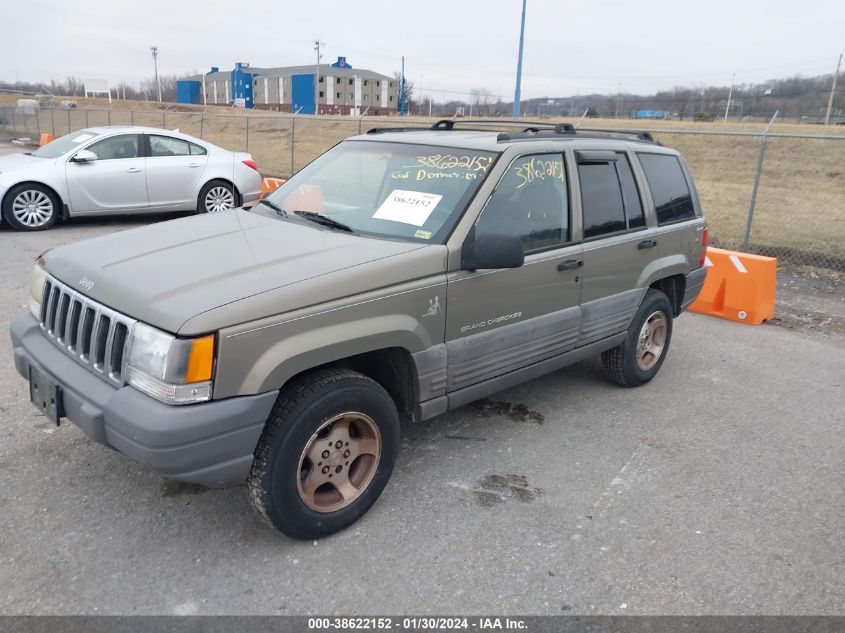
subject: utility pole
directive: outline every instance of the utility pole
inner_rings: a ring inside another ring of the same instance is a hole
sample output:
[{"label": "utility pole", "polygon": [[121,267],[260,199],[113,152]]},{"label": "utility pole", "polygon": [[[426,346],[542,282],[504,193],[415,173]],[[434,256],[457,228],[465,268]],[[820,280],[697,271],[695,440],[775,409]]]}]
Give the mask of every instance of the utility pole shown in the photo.
[{"label": "utility pole", "polygon": [[843,57],[844,55],[840,54],[836,69],[836,71],[833,76],[830,95],[828,101],[825,119],[825,125],[829,125],[832,108],[836,89],[837,80],[839,73]]},{"label": "utility pole", "polygon": [[617,92],[617,96],[615,113],[614,118],[618,118],[619,114],[620,107],[621,93],[621,83],[622,82],[618,83]]},{"label": "utility pole", "polygon": [[157,68],[158,46],[151,46],[150,48],[154,62],[155,76],[155,80],[157,85],[158,97],[158,101],[162,103],[162,98],[161,85]]},{"label": "utility pole", "polygon": [[316,69],[314,82],[315,82],[314,94],[315,98],[315,115],[319,113],[319,78],[321,58],[321,43],[319,39],[314,41],[314,49],[316,52]]},{"label": "utility pole", "polygon": [[735,73],[733,73],[732,76],[730,88],[726,108],[724,118],[724,122],[727,123],[728,115],[729,110],[731,101],[734,84]]},{"label": "utility pole", "polygon": [[519,44],[516,82],[512,114],[515,118],[521,116],[521,83],[523,56],[524,38],[526,7],[526,0],[523,0],[522,7],[521,22]]},{"label": "utility pole", "polygon": [[400,116],[405,116],[405,83],[404,60],[404,56],[402,56],[401,61],[401,67],[400,90]]}]

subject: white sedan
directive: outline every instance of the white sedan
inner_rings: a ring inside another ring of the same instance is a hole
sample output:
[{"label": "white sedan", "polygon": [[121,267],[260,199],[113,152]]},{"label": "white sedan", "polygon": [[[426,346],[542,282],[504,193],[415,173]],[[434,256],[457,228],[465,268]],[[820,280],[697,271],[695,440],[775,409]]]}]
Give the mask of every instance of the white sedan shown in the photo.
[{"label": "white sedan", "polygon": [[239,206],[260,197],[262,179],[250,154],[229,151],[202,140],[174,131],[134,126],[111,126],[83,129],[59,138],[33,152],[0,156],[0,197],[3,220],[17,230],[41,230],[49,228],[61,217],[176,211],[216,212]]}]

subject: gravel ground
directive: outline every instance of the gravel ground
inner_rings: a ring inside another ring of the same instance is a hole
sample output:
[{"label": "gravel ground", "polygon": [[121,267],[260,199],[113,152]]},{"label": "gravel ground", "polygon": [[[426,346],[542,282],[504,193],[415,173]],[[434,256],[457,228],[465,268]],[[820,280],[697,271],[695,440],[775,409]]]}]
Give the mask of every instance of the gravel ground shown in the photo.
[{"label": "gravel ground", "polygon": [[[89,441],[73,424],[51,425],[30,406],[26,384],[13,369],[8,335],[0,341],[0,526],[0,614],[373,614],[377,613],[664,614],[845,614],[842,537],[845,532],[845,388],[845,342],[840,331],[801,316],[820,313],[841,324],[842,287],[817,280],[801,281],[781,275],[780,325],[746,326],[689,313],[678,320],[669,357],[657,378],[646,387],[627,391],[604,381],[595,360],[576,365],[425,423],[406,427],[395,476],[374,509],[351,529],[318,542],[294,542],[272,532],[250,511],[243,488],[212,490],[165,480],[121,455]],[[19,234],[0,228],[0,329],[24,307],[32,258],[49,247],[137,226],[138,220],[69,222],[43,234]]]}]

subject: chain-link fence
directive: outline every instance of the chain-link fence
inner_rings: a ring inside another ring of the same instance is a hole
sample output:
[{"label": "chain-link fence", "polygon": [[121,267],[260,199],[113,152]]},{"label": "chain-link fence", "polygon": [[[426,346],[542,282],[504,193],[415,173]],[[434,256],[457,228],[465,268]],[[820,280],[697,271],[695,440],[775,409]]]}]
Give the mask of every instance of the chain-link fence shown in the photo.
[{"label": "chain-link fence", "polygon": [[[813,266],[845,271],[845,135],[793,134],[665,129],[651,129],[660,143],[681,150],[690,165],[711,230],[712,245],[775,256],[782,263]],[[275,113],[222,113],[145,110],[43,109],[28,114],[15,107],[0,108],[0,130],[8,137],[30,137],[35,143],[42,132],[58,136],[86,127],[104,125],[142,125],[179,130],[232,150],[251,152],[264,175],[288,177],[340,140],[378,126],[401,127],[428,125],[432,121],[378,117],[323,117],[282,115]]]}]

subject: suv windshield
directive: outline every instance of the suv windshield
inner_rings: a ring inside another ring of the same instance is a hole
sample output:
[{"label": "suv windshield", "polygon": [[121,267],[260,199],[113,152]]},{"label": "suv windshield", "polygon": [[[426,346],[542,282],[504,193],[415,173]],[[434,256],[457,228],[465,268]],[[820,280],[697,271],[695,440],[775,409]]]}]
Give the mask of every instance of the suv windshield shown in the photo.
[{"label": "suv windshield", "polygon": [[369,141],[346,141],[333,148],[303,169],[268,197],[268,201],[285,212],[280,213],[269,205],[260,205],[253,208],[254,212],[270,216],[283,216],[296,221],[314,221],[317,213],[333,222],[318,222],[332,229],[331,224],[345,225],[345,230],[377,236],[431,242],[443,241],[486,176],[497,154],[492,152],[400,143]]},{"label": "suv windshield", "polygon": [[94,132],[86,130],[79,130],[61,137],[43,146],[31,154],[34,156],[44,158],[56,158],[76,148],[83,143],[97,136]]}]

